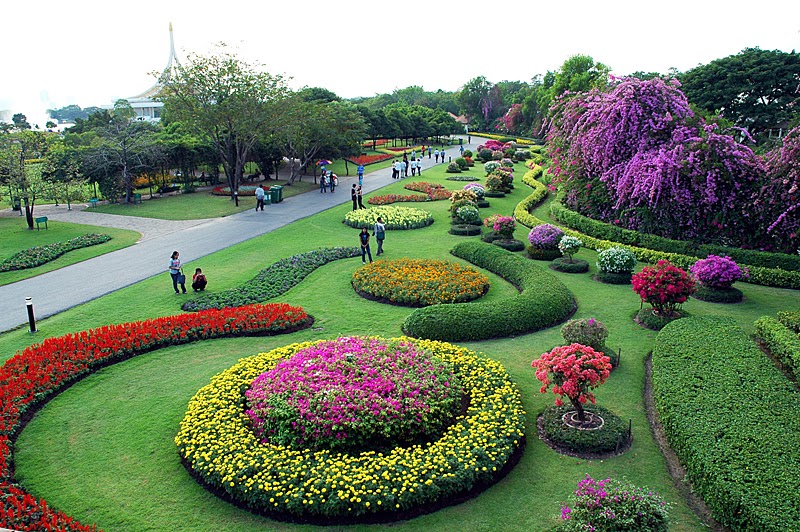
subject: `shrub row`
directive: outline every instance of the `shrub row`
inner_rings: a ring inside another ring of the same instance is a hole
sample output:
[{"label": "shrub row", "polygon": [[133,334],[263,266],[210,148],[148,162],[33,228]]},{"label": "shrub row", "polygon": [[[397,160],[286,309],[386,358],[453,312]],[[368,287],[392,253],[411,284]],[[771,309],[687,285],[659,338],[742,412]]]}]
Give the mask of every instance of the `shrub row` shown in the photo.
[{"label": "shrub row", "polygon": [[528,227],[532,227],[543,223],[530,214],[530,210],[536,207],[547,197],[548,191],[547,187],[536,179],[543,174],[543,167],[535,164],[532,169],[525,173],[522,178],[523,182],[532,188],[534,192],[518,203],[514,210],[514,218],[520,223]]},{"label": "shrub row", "polygon": [[800,375],[800,337],[792,330],[779,321],[771,317],[766,316],[758,319],[755,323],[756,335],[776,358],[791,372],[793,379],[797,382]]},{"label": "shrub row", "polygon": [[20,530],[95,530],[92,526],[82,525],[67,515],[48,507],[45,501],[36,499],[13,483],[13,440],[36,409],[73,383],[101,368],[152,350],[199,340],[232,336],[275,334],[309,326],[313,321],[302,308],[281,304],[270,304],[171,316],[102,327],[48,339],[27,348],[10,359],[0,369],[0,528]]},{"label": "shrub row", "polygon": [[764,252],[666,239],[658,236],[640,233],[593,220],[568,209],[555,201],[550,207],[550,215],[573,232],[565,229],[566,234],[574,234],[583,240],[585,246],[599,250],[618,244],[623,244],[636,254],[638,259],[644,262],[654,263],[661,259],[665,259],[682,268],[688,269],[700,258],[705,258],[710,254],[729,256],[740,264],[747,267],[750,273],[749,283],[785,288],[800,289],[800,256]]},{"label": "shrub row", "polygon": [[458,244],[451,250],[452,254],[499,275],[522,291],[518,295],[499,301],[441,305],[435,305],[416,310],[406,318],[402,328],[406,334],[417,337],[449,341],[481,340],[524,334],[552,326],[567,319],[577,307],[574,296],[560,280],[550,273],[540,268],[527,259],[496,246],[477,241],[469,241]]},{"label": "shrub row", "polygon": [[678,319],[666,326],[658,335],[653,352],[653,386],[655,402],[669,442],[685,467],[695,491],[703,497],[717,520],[733,530],[779,531],[800,529],[800,492],[797,488],[797,475],[800,470],[800,455],[790,450],[800,449],[800,391],[768,360],[733,319],[720,317],[698,317]]},{"label": "shrub row", "polygon": [[783,325],[792,330],[796,333],[800,335],[800,311],[782,311],[778,313],[778,319]]},{"label": "shrub row", "polygon": [[64,241],[30,248],[17,253],[0,263],[0,272],[19,270],[37,267],[54,260],[66,253],[73,250],[100,244],[104,243],[111,240],[111,236],[104,234],[86,234]]},{"label": "shrub row", "polygon": [[219,309],[229,307],[236,307],[265,301],[283,294],[298,284],[316,269],[330,262],[341,259],[355,257],[360,255],[360,248],[354,247],[323,248],[295,255],[279,260],[260,272],[252,279],[241,286],[217,293],[205,293],[198,297],[189,300],[182,305],[182,309],[190,312],[214,308]]}]

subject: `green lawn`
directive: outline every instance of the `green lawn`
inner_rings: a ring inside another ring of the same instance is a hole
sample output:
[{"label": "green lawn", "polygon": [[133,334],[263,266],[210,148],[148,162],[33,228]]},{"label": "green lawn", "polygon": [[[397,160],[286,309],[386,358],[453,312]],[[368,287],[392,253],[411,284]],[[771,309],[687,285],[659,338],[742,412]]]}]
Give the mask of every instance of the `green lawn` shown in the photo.
[{"label": "green lawn", "polygon": [[[312,529],[269,521],[221,501],[198,486],[180,464],[173,439],[190,397],[216,373],[234,364],[240,358],[292,342],[356,334],[401,335],[400,323],[413,310],[364,300],[353,292],[349,278],[362,263],[356,259],[335,262],[320,268],[278,300],[303,306],[316,320],[314,328],[284,336],[216,340],[159,350],[102,370],[68,389],[45,407],[21,434],[16,446],[16,478],[33,493],[82,521],[110,530],[267,530]],[[676,491],[647,424],[642,397],[645,360],[656,334],[638,327],[630,318],[639,308],[639,300],[629,287],[600,284],[591,279],[597,254],[584,248],[576,255],[592,264],[590,274],[556,274],[574,293],[580,306],[575,317],[594,317],[606,323],[610,332],[607,345],[622,350],[621,365],[596,393],[599,402],[633,424],[634,443],[623,456],[604,460],[585,460],[559,455],[538,440],[535,429],[536,416],[554,401],[552,395],[541,395],[530,361],[562,342],[558,327],[518,337],[464,344],[503,362],[520,389],[527,414],[527,448],[519,465],[503,480],[473,500],[393,526],[397,530],[542,530],[553,524],[561,505],[584,475],[621,477],[659,491],[672,505],[672,530],[687,531],[703,528]],[[240,285],[277,259],[322,246],[356,245],[358,232],[340,223],[349,206],[345,204],[186,265],[188,269],[201,266],[209,279],[209,290],[217,291]],[[42,336],[33,337],[20,329],[0,336],[0,361],[35,340],[101,325],[177,313],[184,298],[173,295],[166,273],[38,322]],[[465,238],[448,235],[448,201],[406,205],[428,209],[435,217],[435,224],[419,230],[387,232],[386,259],[405,257],[452,258],[448,249]],[[694,315],[720,314],[732,316],[750,332],[755,318],[796,306],[797,292],[738,283],[746,298],[740,305],[718,305],[692,300],[684,307]],[[481,214],[508,213],[530,190],[518,181],[516,191],[504,198],[490,198],[491,206]],[[514,288],[492,274],[488,298],[502,298],[514,293]],[[465,184],[444,180],[443,166],[424,172],[422,180],[438,182],[454,190]],[[402,193],[406,179],[376,193]],[[525,238],[528,230],[520,227],[516,237]],[[483,177],[479,165],[468,173]],[[524,169],[519,165],[515,174],[521,176]]]},{"label": "green lawn", "polygon": [[[229,197],[213,195],[206,190],[189,194],[166,195],[162,197],[154,196],[151,200],[146,193],[142,193],[143,201],[139,204],[104,204],[91,209],[97,212],[171,220],[185,220],[222,217],[244,211],[255,206],[255,198],[251,196],[244,196],[240,198],[238,208]],[[277,181],[269,180],[264,183],[267,188],[276,185],[284,185],[283,192],[283,198],[294,196],[317,188],[312,179],[308,178],[304,181],[296,181],[292,186],[286,186],[286,180]]]},{"label": "green lawn", "polygon": [[132,245],[142,236],[136,231],[77,224],[52,220],[48,220],[48,229],[28,230],[24,217],[0,218],[0,262],[23,250],[33,247],[67,240],[89,233],[101,233],[110,235],[113,239],[105,243],[71,251],[54,260],[39,267],[0,273],[0,286],[36,276],[45,273]]}]

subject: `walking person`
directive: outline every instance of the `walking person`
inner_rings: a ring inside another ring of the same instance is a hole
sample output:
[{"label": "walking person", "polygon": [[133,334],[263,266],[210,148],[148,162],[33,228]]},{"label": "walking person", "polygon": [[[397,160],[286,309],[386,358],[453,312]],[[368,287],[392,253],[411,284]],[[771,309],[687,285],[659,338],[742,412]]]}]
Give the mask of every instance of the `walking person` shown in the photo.
[{"label": "walking person", "polygon": [[370,235],[367,228],[365,226],[359,234],[359,239],[361,247],[362,264],[366,264],[366,257],[369,256],[369,262],[372,263],[373,261],[370,249],[369,243],[370,239]]},{"label": "walking person", "polygon": [[417,162],[415,158],[413,157],[412,156],[411,163],[411,171],[412,177],[416,175],[417,167]]},{"label": "walking person", "polygon": [[438,147],[434,152],[435,162],[438,163],[439,156],[439,152]]},{"label": "walking person", "polygon": [[363,184],[364,166],[360,163],[357,168],[358,182],[359,186]]},{"label": "walking person", "polygon": [[465,152],[463,144],[461,145],[460,146],[460,154],[463,158],[464,150]]},{"label": "walking person", "polygon": [[357,186],[356,189],[357,200],[358,208],[361,209],[366,209],[366,208],[363,204],[363,190],[361,186]]},{"label": "walking person", "polygon": [[322,193],[326,193],[327,191],[327,184],[326,175],[323,170],[323,173],[320,178],[320,192]]},{"label": "walking person", "polygon": [[392,177],[393,179],[397,179],[398,177],[398,163],[395,159],[392,164]]},{"label": "walking person", "polygon": [[432,147],[430,146],[428,146],[428,157],[430,160],[432,153]]},{"label": "walking person", "polygon": [[264,207],[265,197],[265,191],[262,185],[255,189],[255,196],[257,201],[255,210],[258,212],[259,208],[263,211]]},{"label": "walking person", "polygon": [[338,177],[334,174],[331,172],[329,175],[328,183],[330,188],[330,192],[333,193],[335,192],[335,188],[338,184]]},{"label": "walking person", "polygon": [[351,190],[351,196],[353,211],[359,210],[358,209],[358,203],[357,205],[358,197],[357,195],[358,193],[356,189],[357,185],[353,183]]},{"label": "walking person", "polygon": [[423,159],[421,158],[417,160],[417,175],[420,176],[421,176],[422,168],[422,163]]},{"label": "walking person", "polygon": [[182,293],[186,293],[185,281],[186,279],[181,269],[181,261],[179,258],[179,253],[177,250],[173,252],[169,261],[168,269],[171,276],[174,290],[177,295],[181,293],[178,289],[178,285],[180,285],[182,289]]},{"label": "walking person", "polygon": [[383,242],[385,238],[385,226],[382,221],[382,217],[378,217],[373,229],[373,235],[377,239],[378,245],[376,255],[377,257],[383,253]]}]

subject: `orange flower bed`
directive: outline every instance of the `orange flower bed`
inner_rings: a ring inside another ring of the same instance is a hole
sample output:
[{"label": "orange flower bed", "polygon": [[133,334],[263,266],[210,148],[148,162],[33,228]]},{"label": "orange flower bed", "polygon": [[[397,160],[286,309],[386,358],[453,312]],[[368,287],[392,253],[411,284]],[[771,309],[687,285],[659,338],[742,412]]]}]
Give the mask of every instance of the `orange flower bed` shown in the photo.
[{"label": "orange flower bed", "polygon": [[392,304],[418,307],[444,303],[468,302],[483,296],[489,289],[489,278],[472,267],[449,261],[408,258],[388,261],[382,260],[363,266],[355,271],[352,278],[352,286],[362,297]]}]

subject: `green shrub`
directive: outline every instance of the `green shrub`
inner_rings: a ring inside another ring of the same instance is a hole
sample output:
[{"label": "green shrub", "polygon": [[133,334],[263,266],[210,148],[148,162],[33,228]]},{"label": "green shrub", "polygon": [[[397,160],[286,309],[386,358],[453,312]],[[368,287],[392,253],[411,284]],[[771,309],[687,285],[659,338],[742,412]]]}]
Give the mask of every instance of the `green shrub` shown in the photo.
[{"label": "green shrub", "polygon": [[742,301],[743,297],[743,293],[735,287],[733,287],[722,289],[716,289],[697,284],[697,291],[691,296],[694,298],[702,301],[714,303],[737,303]]},{"label": "green shrub", "polygon": [[458,157],[454,162],[459,166],[462,171],[464,171],[468,170],[469,166],[469,165],[466,159],[462,157]]},{"label": "green shrub", "polygon": [[521,251],[525,249],[525,245],[522,241],[515,239],[506,239],[502,237],[497,239],[492,240],[492,244],[496,245],[502,248],[512,252],[516,252]]},{"label": "green shrub", "polygon": [[474,154],[474,152],[473,151],[469,149],[465,149],[465,150],[463,153],[463,157],[466,158],[472,158]]},{"label": "green shrub", "polygon": [[671,315],[667,316],[659,314],[654,314],[654,309],[649,307],[640,309],[634,316],[634,320],[644,327],[651,330],[659,331],[673,321],[689,316],[688,312],[684,310],[677,311],[673,311]]},{"label": "green shrub", "polygon": [[778,320],[784,325],[788,328],[792,330],[796,333],[800,334],[800,311],[782,311],[778,313]]},{"label": "green shrub", "polygon": [[612,412],[598,405],[587,405],[584,410],[599,415],[604,421],[602,428],[595,430],[579,430],[564,424],[561,416],[575,409],[572,405],[550,406],[542,413],[543,430],[546,438],[555,446],[577,454],[596,453],[613,453],[626,449],[630,441],[628,433],[628,424]]},{"label": "green shrub", "polygon": [[796,383],[800,374],[800,339],[795,332],[776,319],[769,317],[762,317],[755,322],[756,334],[769,350],[791,373]]},{"label": "green shrub", "polygon": [[452,162],[448,164],[446,171],[448,173],[460,173],[462,170],[461,166],[459,165],[455,162]]},{"label": "green shrub", "polygon": [[476,236],[481,234],[481,227],[477,225],[469,224],[452,224],[450,228],[449,233],[454,235],[461,236]]},{"label": "green shrub", "polygon": [[600,282],[608,284],[620,285],[624,285],[631,284],[632,280],[632,273],[611,273],[599,271],[594,275],[594,279]]},{"label": "green shrub", "polygon": [[572,314],[576,306],[574,297],[564,284],[550,273],[540,268],[524,258],[495,246],[478,241],[469,241],[457,245],[451,250],[452,254],[499,275],[522,291],[520,294],[500,301],[442,305],[436,305],[416,310],[407,317],[403,325],[403,331],[410,336],[449,341],[483,340],[524,334],[552,326],[563,321]]},{"label": "green shrub", "polygon": [[[533,192],[519,203],[514,210],[514,218],[520,223],[528,227],[532,227],[543,223],[529,213],[529,212],[547,198],[548,191],[547,187],[537,180],[537,176],[541,176],[543,170],[541,166],[537,166],[524,174],[522,179],[523,183],[533,188]],[[531,222],[536,219],[536,223]]]},{"label": "green shrub", "polygon": [[703,498],[717,521],[733,530],[783,531],[800,529],[800,492],[797,485],[797,475],[800,468],[800,431],[800,391],[771,363],[733,319],[720,317],[698,317],[682,319],[668,325],[658,334],[653,351],[652,375],[655,403],[668,440],[686,470],[695,492]]},{"label": "green shrub", "polygon": [[104,234],[86,234],[68,240],[63,242],[57,242],[40,246],[36,246],[19,252],[13,255],[0,263],[0,272],[20,270],[37,267],[52,261],[64,254],[70,251],[104,243],[111,240],[111,236]]},{"label": "green shrub", "polygon": [[557,249],[545,249],[537,248],[529,245],[526,249],[527,249],[528,256],[532,259],[539,260],[551,261],[562,256],[560,251]]},{"label": "green shrub", "polygon": [[617,274],[627,274],[629,277],[635,268],[637,261],[635,255],[630,250],[620,247],[612,247],[599,252],[596,264],[599,272]]},{"label": "green shrub", "polygon": [[492,151],[488,149],[481,149],[478,153],[477,157],[480,161],[485,162],[492,160]]},{"label": "green shrub", "polygon": [[589,265],[587,261],[580,259],[569,259],[562,257],[554,259],[548,266],[552,269],[564,273],[585,273],[589,271]]},{"label": "green shrub", "polygon": [[597,351],[605,351],[605,341],[608,336],[608,329],[603,323],[593,318],[582,318],[569,321],[561,327],[561,334],[567,344],[577,343],[591,347]]}]

